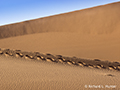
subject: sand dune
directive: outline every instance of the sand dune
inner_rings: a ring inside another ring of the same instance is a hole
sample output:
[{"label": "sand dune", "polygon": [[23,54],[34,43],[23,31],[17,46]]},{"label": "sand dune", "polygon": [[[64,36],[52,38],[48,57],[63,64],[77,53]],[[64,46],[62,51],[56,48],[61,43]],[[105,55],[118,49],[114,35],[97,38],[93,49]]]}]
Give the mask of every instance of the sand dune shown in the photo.
[{"label": "sand dune", "polygon": [[104,5],[82,10],[46,17],[13,24],[8,25],[0,26],[0,90],[85,90],[83,89],[90,90],[88,89],[94,90],[109,89],[120,90],[120,83],[119,85],[120,79],[120,39],[120,2],[110,4]]},{"label": "sand dune", "polygon": [[48,53],[62,55],[71,57],[76,56],[76,57],[85,58],[94,59],[96,58],[102,60],[115,61],[119,61],[120,63],[120,43],[119,38],[120,38],[119,34],[103,35],[81,35],[78,33],[61,33],[63,32],[56,33],[52,33],[48,32],[50,33],[43,33],[27,35],[17,37],[2,39],[0,41],[0,47],[3,48],[13,49],[17,49],[25,51],[33,51],[33,52],[37,51],[43,53]]},{"label": "sand dune", "polygon": [[36,61],[36,60],[39,61],[44,61],[58,63],[73,65],[83,67],[83,66],[86,67],[101,69],[106,69],[120,71],[120,63],[118,62],[102,61],[98,59],[91,60],[89,59],[85,59],[73,57],[67,57],[60,55],[53,55],[49,53],[45,54],[41,54],[40,52],[29,52],[18,50],[2,49],[0,51],[0,55],[10,57],[14,57],[26,59]]},{"label": "sand dune", "polygon": [[[120,61],[120,54],[119,56],[120,50],[120,39],[119,41],[120,35],[120,16],[120,2],[116,2],[116,3],[109,4],[95,7],[76,11],[57,15],[27,21],[8,25],[2,26],[0,28],[0,47],[3,48],[18,49],[28,51],[37,51],[45,53],[49,52],[55,54],[60,54],[68,56],[74,56],[84,58],[89,58],[93,59],[94,58],[98,58],[104,60],[116,61]],[[7,39],[1,39],[7,37],[12,37]],[[11,38],[15,36],[19,36],[20,37]],[[33,34],[34,35],[29,35],[29,34]],[[25,36],[20,36],[23,35]]]},{"label": "sand dune", "polygon": [[[22,59],[9,58],[1,57],[0,58],[0,80],[0,89],[3,90],[84,90],[84,89],[88,90],[90,89],[95,90],[103,89],[103,90],[107,89],[109,90],[113,89],[118,90],[120,89],[120,83],[119,85],[120,80],[120,76],[119,72],[113,71],[104,70],[96,69],[92,69],[73,66],[65,65],[57,63],[57,64],[38,61],[30,61]],[[86,85],[89,87],[85,88],[85,86]],[[97,89],[96,88],[97,86]]]},{"label": "sand dune", "polygon": [[118,32],[120,33],[119,29],[120,29],[120,9],[120,2],[116,2],[116,3],[109,4],[100,6],[87,9],[80,10],[63,14],[51,16],[43,18],[36,19],[18,23],[2,26],[0,28],[0,38],[10,37],[22,35],[29,34],[45,32],[80,32],[82,34],[108,34],[116,32]]}]

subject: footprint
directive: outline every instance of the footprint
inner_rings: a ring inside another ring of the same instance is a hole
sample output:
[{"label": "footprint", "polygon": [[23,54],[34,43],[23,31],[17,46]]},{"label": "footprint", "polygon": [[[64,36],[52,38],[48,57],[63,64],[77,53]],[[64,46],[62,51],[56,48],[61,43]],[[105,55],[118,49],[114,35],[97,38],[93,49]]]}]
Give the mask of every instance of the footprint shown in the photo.
[{"label": "footprint", "polygon": [[3,53],[3,51],[0,51],[1,56]]},{"label": "footprint", "polygon": [[17,54],[15,54],[16,57],[21,57]]},{"label": "footprint", "polygon": [[93,60],[96,61],[100,61],[102,60],[96,59]]},{"label": "footprint", "polygon": [[52,62],[50,58],[49,60],[47,57],[46,61],[51,62]]},{"label": "footprint", "polygon": [[118,64],[117,69],[120,70],[120,65],[119,66]]},{"label": "footprint", "polygon": [[65,62],[65,59],[61,57],[60,58],[56,58],[62,61],[63,62]]},{"label": "footprint", "polygon": [[22,57],[25,56],[21,53],[15,53],[20,56],[18,57]]},{"label": "footprint", "polygon": [[39,56],[36,57],[37,60],[41,60],[41,57]]},{"label": "footprint", "polygon": [[39,57],[43,60],[47,60],[42,56]]},{"label": "footprint", "polygon": [[5,53],[6,54],[4,54],[7,58],[9,55]]},{"label": "footprint", "polygon": [[60,59],[57,60],[61,63],[62,63],[64,62]]},{"label": "footprint", "polygon": [[115,75],[108,73],[110,74],[106,74],[106,76],[114,77]]},{"label": "footprint", "polygon": [[83,67],[84,65],[80,63],[78,63],[78,65]]},{"label": "footprint", "polygon": [[67,64],[72,65],[74,64],[70,61],[68,61]]},{"label": "footprint", "polygon": [[110,70],[114,70],[117,69],[113,66],[109,66],[109,67]]},{"label": "footprint", "polygon": [[90,64],[88,64],[89,69],[90,68],[93,68],[94,66]]}]

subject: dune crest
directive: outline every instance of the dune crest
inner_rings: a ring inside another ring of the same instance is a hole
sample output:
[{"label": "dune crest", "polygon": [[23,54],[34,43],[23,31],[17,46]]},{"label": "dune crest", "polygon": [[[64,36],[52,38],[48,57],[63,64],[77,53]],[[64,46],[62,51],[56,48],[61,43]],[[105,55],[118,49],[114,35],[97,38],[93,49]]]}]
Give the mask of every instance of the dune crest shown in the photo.
[{"label": "dune crest", "polygon": [[120,33],[119,28],[120,30],[120,2],[116,2],[116,3],[109,4],[95,7],[81,10],[70,12],[68,13],[51,16],[37,19],[33,20],[26,21],[18,23],[8,25],[0,26],[0,38],[3,38],[17,36],[23,35],[36,33],[49,32],[80,32],[80,34],[108,34],[113,33],[115,32]]},{"label": "dune crest", "polygon": [[0,84],[0,90],[59,90],[90,90],[88,89],[94,90],[111,89],[120,90],[120,39],[120,2],[115,2],[117,3],[113,3],[86,9],[76,11],[57,15],[36,19],[8,25],[0,26]]},{"label": "dune crest", "polygon": [[89,59],[83,59],[75,57],[67,57],[60,55],[54,55],[47,53],[49,54],[42,54],[38,52],[27,52],[19,50],[2,49],[0,49],[0,50],[0,55],[15,57],[17,57],[31,60],[44,61],[59,63],[72,65],[86,67],[101,69],[105,69],[114,70],[120,71],[120,63],[118,62],[114,62],[102,61],[98,59],[91,60]]}]

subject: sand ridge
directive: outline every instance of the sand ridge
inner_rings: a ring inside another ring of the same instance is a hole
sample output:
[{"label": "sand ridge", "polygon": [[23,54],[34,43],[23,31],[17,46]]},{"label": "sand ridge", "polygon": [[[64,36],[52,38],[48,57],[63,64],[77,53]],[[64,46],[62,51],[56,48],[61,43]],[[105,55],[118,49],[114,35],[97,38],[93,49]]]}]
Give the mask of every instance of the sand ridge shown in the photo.
[{"label": "sand ridge", "polygon": [[1,48],[5,48],[18,49],[28,51],[37,51],[45,53],[48,52],[55,54],[60,54],[68,56],[72,56],[73,55],[77,57],[88,58],[92,59],[97,58],[105,60],[114,61],[120,61],[120,54],[119,56],[120,50],[120,40],[119,42],[120,34],[120,6],[120,2],[115,2],[117,3],[113,3],[96,7],[91,8],[67,13],[48,17],[41,18],[13,24],[8,25],[0,26],[0,46]]},{"label": "sand ridge", "polygon": [[0,39],[0,47],[2,48],[17,49],[25,51],[29,51],[33,52],[35,51],[43,53],[51,53],[55,55],[55,54],[69,56],[69,57],[74,56],[84,58],[93,59],[97,58],[101,60],[117,61],[120,62],[120,43],[119,39],[120,37],[119,33],[115,34],[107,35],[84,35],[84,34],[82,35],[78,33],[68,33],[58,32],[56,33],[42,33],[27,35],[14,37],[2,39]]},{"label": "sand ridge", "polygon": [[107,90],[109,89],[120,90],[120,48],[120,39],[119,41],[120,35],[120,2],[118,2],[109,4],[81,10],[71,12],[42,18],[22,22],[8,25],[0,26],[0,85],[0,90],[90,90],[88,89],[95,90],[103,90],[103,89]]},{"label": "sand ridge", "polygon": [[15,57],[16,57],[32,60],[36,60],[40,61],[39,60],[43,61],[47,61],[51,62],[60,63],[72,65],[88,67],[92,68],[103,69],[115,70],[120,71],[120,63],[118,62],[100,61],[102,60],[96,59],[92,60],[88,59],[90,60],[86,59],[83,59],[75,57],[67,57],[60,55],[53,55],[48,53],[46,54],[42,54],[38,52],[29,52],[18,50],[2,49],[1,47],[0,51],[0,55]]},{"label": "sand ridge", "polygon": [[80,10],[63,14],[56,15],[32,20],[22,22],[8,25],[0,26],[0,36],[1,40],[3,38],[19,36],[29,34],[39,33],[48,32],[79,32],[82,34],[98,34],[96,35],[103,34],[110,34],[116,32],[120,33],[119,31],[120,27],[120,20],[119,22],[120,16],[120,2],[115,2],[117,3],[113,3],[96,7]]}]

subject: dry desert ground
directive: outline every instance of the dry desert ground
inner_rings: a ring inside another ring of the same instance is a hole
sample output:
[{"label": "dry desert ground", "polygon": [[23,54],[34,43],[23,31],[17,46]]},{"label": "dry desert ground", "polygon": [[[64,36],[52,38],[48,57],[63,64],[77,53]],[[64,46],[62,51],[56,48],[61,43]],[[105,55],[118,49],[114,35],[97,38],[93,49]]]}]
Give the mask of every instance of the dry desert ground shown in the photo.
[{"label": "dry desert ground", "polygon": [[85,9],[46,17],[17,23],[1,26],[0,27],[0,90],[120,90],[120,2],[115,2],[117,3],[113,3],[99,6]]}]

